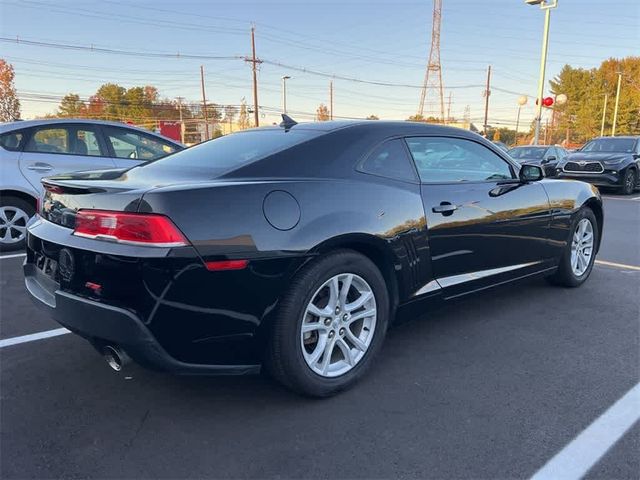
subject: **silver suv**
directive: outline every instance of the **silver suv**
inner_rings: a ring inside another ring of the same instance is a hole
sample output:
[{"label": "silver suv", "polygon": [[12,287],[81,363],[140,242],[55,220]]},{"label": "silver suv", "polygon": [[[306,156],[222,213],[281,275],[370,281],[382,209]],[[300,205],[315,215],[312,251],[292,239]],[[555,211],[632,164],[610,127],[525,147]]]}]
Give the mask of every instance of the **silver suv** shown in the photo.
[{"label": "silver suv", "polygon": [[120,123],[79,119],[47,119],[43,120],[21,121],[0,124],[0,251],[20,249],[24,247],[26,222],[35,212],[37,199],[41,192],[41,177],[76,171],[108,169],[133,167],[143,162],[154,160],[185,148],[182,144],[150,132]]}]

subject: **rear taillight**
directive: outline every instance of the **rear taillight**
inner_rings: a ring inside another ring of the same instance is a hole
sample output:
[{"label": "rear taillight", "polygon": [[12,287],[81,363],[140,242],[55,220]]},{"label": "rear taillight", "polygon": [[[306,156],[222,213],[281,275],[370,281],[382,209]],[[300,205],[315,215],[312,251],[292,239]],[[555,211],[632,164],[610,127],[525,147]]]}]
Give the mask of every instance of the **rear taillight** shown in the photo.
[{"label": "rear taillight", "polygon": [[73,234],[78,236],[127,244],[162,247],[174,247],[188,245],[188,241],[168,217],[162,215],[118,212],[98,210],[79,210],[76,215],[76,220]]}]

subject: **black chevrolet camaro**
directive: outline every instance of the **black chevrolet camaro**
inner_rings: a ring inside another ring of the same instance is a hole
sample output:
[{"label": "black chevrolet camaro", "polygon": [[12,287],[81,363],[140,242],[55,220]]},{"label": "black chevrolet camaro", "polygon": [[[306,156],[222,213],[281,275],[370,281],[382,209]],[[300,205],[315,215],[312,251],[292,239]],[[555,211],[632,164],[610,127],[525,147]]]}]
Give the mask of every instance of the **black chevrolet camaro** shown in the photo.
[{"label": "black chevrolet camaro", "polygon": [[239,374],[259,372],[262,366],[286,386],[309,395],[326,397],[357,382],[379,352],[387,330],[399,308],[410,304],[425,309],[437,302],[540,274],[555,284],[574,287],[583,283],[591,272],[602,234],[603,212],[598,190],[584,182],[544,179],[539,166],[519,166],[507,154],[475,133],[447,127],[405,122],[328,122],[297,124],[286,116],[281,126],[248,130],[207,142],[157,161],[124,171],[84,172],[45,179],[39,214],[29,223],[25,275],[27,291],[61,324],[91,342],[117,370],[130,358],[147,367],[183,374]]}]

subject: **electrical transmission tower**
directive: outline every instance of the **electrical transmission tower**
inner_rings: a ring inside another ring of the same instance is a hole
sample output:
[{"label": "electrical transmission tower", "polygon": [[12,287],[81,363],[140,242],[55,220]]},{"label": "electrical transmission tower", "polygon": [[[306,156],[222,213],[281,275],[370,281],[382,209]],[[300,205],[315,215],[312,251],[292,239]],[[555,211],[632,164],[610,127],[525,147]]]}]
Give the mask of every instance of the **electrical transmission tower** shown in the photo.
[{"label": "electrical transmission tower", "polygon": [[431,47],[424,82],[422,89],[418,111],[418,115],[423,116],[424,114],[425,101],[431,89],[439,95],[440,113],[440,120],[444,123],[445,114],[441,64],[440,57],[440,35],[442,7],[442,0],[433,0],[433,17]]}]

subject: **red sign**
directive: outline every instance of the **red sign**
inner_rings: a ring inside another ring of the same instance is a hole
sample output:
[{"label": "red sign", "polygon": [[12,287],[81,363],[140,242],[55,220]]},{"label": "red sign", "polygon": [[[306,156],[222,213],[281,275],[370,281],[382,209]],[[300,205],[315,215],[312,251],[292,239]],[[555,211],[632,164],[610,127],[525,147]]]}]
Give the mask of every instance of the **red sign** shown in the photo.
[{"label": "red sign", "polygon": [[170,121],[159,121],[160,134],[166,137],[181,142],[181,126],[180,122]]}]

